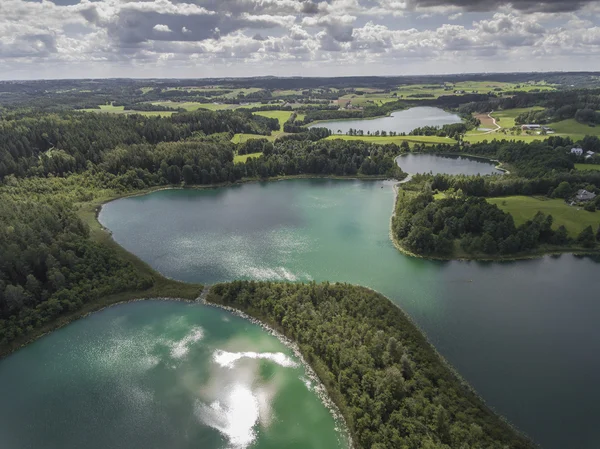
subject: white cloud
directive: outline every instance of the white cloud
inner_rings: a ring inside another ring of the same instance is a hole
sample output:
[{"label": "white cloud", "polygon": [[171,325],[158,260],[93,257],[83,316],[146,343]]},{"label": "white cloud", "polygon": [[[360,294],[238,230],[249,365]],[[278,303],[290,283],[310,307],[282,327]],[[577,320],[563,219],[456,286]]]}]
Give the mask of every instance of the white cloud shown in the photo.
[{"label": "white cloud", "polygon": [[[161,24],[158,24],[153,27],[154,32],[155,31],[165,33],[171,33],[172,31],[169,27],[169,26]],[[184,26],[182,29],[183,32],[183,28],[185,28]]]},{"label": "white cloud", "polygon": [[[249,69],[255,67],[256,74],[279,73],[285,69],[287,75],[327,73],[362,73],[383,74],[382,67],[394,74],[423,71],[489,70],[494,66],[502,70],[571,69],[579,67],[589,70],[599,69],[600,37],[600,8],[592,2],[579,2],[583,9],[561,7],[558,0],[522,0],[514,9],[501,0],[267,0],[84,0],[74,5],[61,5],[61,0],[33,2],[22,0],[0,0],[0,61],[3,77],[31,72],[31,76],[41,76],[40,68],[62,76],[81,67],[82,73],[92,76],[110,71],[131,76],[143,76],[162,64],[178,66],[182,75],[199,67],[232,76],[250,74]],[[535,11],[534,4],[547,4],[547,11]],[[491,12],[471,14],[473,8]]]}]

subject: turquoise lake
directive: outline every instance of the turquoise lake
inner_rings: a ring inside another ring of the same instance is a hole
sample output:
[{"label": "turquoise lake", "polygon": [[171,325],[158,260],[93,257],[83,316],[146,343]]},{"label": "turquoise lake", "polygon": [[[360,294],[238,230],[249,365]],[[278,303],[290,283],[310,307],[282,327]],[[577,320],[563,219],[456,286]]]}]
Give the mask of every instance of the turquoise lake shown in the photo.
[{"label": "turquoise lake", "polygon": [[407,311],[438,349],[495,409],[546,448],[594,449],[600,446],[600,432],[597,423],[600,412],[600,390],[596,385],[600,374],[600,302],[598,298],[600,264],[592,259],[567,255],[527,261],[499,263],[429,261],[402,256],[393,246],[388,235],[393,203],[392,183],[343,180],[293,180],[250,184],[207,190],[169,190],[118,200],[105,205],[98,219],[113,232],[115,240],[167,276],[185,281],[212,283],[237,279],[297,281],[341,281],[373,287]]},{"label": "turquoise lake", "polygon": [[295,449],[346,449],[348,444],[332,416],[315,392],[315,384],[289,349],[259,326],[222,310],[201,305],[174,301],[142,301],[112,307],[75,322],[31,344],[0,362],[0,445],[1,449],[122,449],[247,449],[278,449],[283,447]]}]

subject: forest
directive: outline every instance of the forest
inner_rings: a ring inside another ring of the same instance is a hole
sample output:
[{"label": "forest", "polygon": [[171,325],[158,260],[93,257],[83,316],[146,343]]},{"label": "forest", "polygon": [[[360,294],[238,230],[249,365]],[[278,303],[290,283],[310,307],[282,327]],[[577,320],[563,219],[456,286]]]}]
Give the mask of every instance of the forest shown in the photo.
[{"label": "forest", "polygon": [[29,333],[61,315],[81,308],[84,302],[91,302],[108,295],[126,290],[144,290],[154,282],[150,277],[141,274],[129,263],[121,259],[115,251],[90,239],[89,230],[73,210],[72,205],[60,198],[48,196],[43,199],[29,200],[27,196],[1,191],[0,199],[0,348],[23,334]]},{"label": "forest", "polygon": [[422,192],[399,191],[395,215],[392,220],[392,232],[401,246],[416,254],[445,256],[460,253],[474,256],[515,255],[534,251],[544,244],[548,247],[557,248],[577,245],[592,250],[596,245],[596,237],[600,238],[600,223],[597,229],[587,228],[582,231],[575,241],[570,238],[566,229],[563,225],[553,230],[553,217],[539,212],[532,219],[517,228],[512,216],[482,198],[465,195],[461,192],[454,193],[448,192],[440,199],[435,199],[432,193],[425,188]]},{"label": "forest", "polygon": [[269,325],[297,343],[304,357],[314,368],[343,415],[357,449],[422,448],[432,449],[455,448],[523,449],[536,447],[485,406],[478,396],[445,365],[423,335],[400,309],[383,296],[366,288],[342,284],[297,284],[243,281],[212,286],[206,301],[236,308]]},{"label": "forest", "polygon": [[32,334],[60,316],[68,315],[105,296],[126,291],[143,291],[156,284],[157,278],[124,258],[117,248],[103,244],[90,236],[90,223],[82,221],[82,213],[92,202],[157,186],[215,185],[250,179],[261,179],[290,175],[393,177],[401,179],[404,175],[394,161],[398,146],[338,141],[284,139],[273,144],[265,139],[253,139],[238,146],[245,151],[261,150],[262,156],[234,164],[235,146],[230,140],[234,131],[259,127],[265,133],[269,131],[273,119],[255,120],[251,115],[234,111],[188,113],[169,119],[85,114],[16,116],[7,121],[0,146],[5,152],[0,164],[2,168],[0,190],[0,354],[14,340]]},{"label": "forest", "polygon": [[[542,250],[591,250],[597,248],[600,241],[600,221],[597,227],[588,227],[574,237],[569,235],[564,226],[554,226],[554,217],[540,213],[516,227],[512,215],[487,202],[484,198],[517,195],[535,195],[569,201],[580,188],[600,194],[600,171],[574,171],[574,165],[580,158],[569,153],[573,143],[569,138],[550,137],[546,140],[528,143],[502,140],[470,145],[466,150],[469,154],[498,160],[510,168],[511,174],[502,176],[428,175],[417,176],[412,183],[399,190],[392,227],[394,237],[400,246],[414,254],[446,258],[458,255],[462,257],[501,257],[531,254]],[[443,155],[460,153],[458,146],[438,145],[419,150]],[[579,143],[588,148],[596,148],[600,141],[596,136],[589,136]],[[585,205],[585,210],[592,212],[600,205],[600,195]]]}]

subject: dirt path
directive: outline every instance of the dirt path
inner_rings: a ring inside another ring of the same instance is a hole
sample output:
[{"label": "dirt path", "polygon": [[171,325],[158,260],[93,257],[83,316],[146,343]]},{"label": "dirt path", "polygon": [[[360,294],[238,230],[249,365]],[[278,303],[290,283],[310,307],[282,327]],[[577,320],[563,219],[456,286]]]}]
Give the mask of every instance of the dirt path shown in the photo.
[{"label": "dirt path", "polygon": [[489,134],[494,133],[502,129],[502,127],[497,123],[495,118],[491,115],[494,111],[491,111],[488,115],[489,118],[491,119],[493,124],[496,128],[496,129],[488,131],[482,134]]},{"label": "dirt path", "polygon": [[196,300],[196,302],[204,303],[207,296],[210,290],[210,285],[205,285],[200,295]]}]

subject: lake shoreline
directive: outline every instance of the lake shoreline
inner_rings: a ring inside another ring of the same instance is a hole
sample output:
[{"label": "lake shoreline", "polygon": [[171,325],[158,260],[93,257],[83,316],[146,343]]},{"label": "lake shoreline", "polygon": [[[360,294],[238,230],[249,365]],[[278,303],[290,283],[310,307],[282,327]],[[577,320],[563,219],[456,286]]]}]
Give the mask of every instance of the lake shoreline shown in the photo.
[{"label": "lake shoreline", "polygon": [[[470,262],[468,261],[491,262],[511,262],[540,259],[549,256],[560,256],[566,254],[570,254],[579,257],[593,256],[600,255],[600,249],[587,249],[580,247],[555,247],[548,249],[541,248],[541,250],[503,256],[499,255],[494,256],[488,255],[470,255],[466,256],[458,255],[454,253],[449,255],[426,255],[414,253],[404,247],[396,238],[393,232],[393,219],[396,215],[396,205],[401,182],[394,184],[394,203],[392,215],[390,219],[389,236],[395,248],[404,255],[425,260]],[[410,178],[414,175],[409,174]]]},{"label": "lake shoreline", "polygon": [[[265,331],[276,338],[291,351],[300,361],[305,370],[307,376],[314,384],[314,391],[318,398],[329,411],[337,424],[341,425],[342,429],[342,433],[348,440],[348,449],[354,449],[353,435],[348,425],[345,417],[340,408],[333,399],[317,372],[316,368],[307,362],[297,343],[264,321],[253,317],[239,309],[215,302],[208,301],[203,290],[202,295],[195,301],[208,307],[212,307],[223,310],[261,327]],[[206,286],[205,291],[210,294],[210,286]]]},{"label": "lake shoreline", "polygon": [[[327,126],[317,126],[326,123],[342,123],[350,121],[365,121],[365,122],[379,119],[392,118],[394,113],[401,112],[407,112],[413,109],[419,109],[423,108],[436,109],[440,110],[448,114],[452,114],[460,118],[459,120],[453,123],[464,123],[464,121],[456,112],[448,108],[433,106],[416,104],[414,105],[409,105],[404,108],[396,109],[384,115],[365,117],[338,118],[318,120],[305,124],[309,129],[315,127],[323,127],[331,129]],[[406,133],[406,135],[413,130],[418,128],[421,126],[417,126],[409,131],[402,131],[399,133]],[[337,134],[332,131],[332,135],[346,135],[344,134]],[[441,128],[442,125],[435,125]],[[362,130],[361,128],[357,128],[357,130]]]},{"label": "lake shoreline", "polygon": [[390,180],[388,176],[341,176],[291,175],[260,179],[246,179],[232,183],[226,183],[206,185],[181,186],[173,185],[157,186],[135,191],[124,192],[97,198],[88,202],[77,203],[77,214],[90,228],[90,238],[96,242],[113,248],[122,258],[131,262],[140,272],[150,275],[156,283],[150,288],[145,290],[138,290],[115,293],[84,304],[82,308],[60,316],[56,319],[0,347],[0,360],[43,337],[81,318],[110,306],[127,302],[157,298],[172,299],[185,298],[194,299],[202,289],[202,285],[178,281],[167,277],[155,270],[135,255],[124,248],[113,239],[111,231],[103,226],[98,219],[104,205],[120,199],[141,196],[164,190],[191,190],[214,189],[251,183],[272,182],[293,179],[327,179],[350,180],[379,181]]}]

